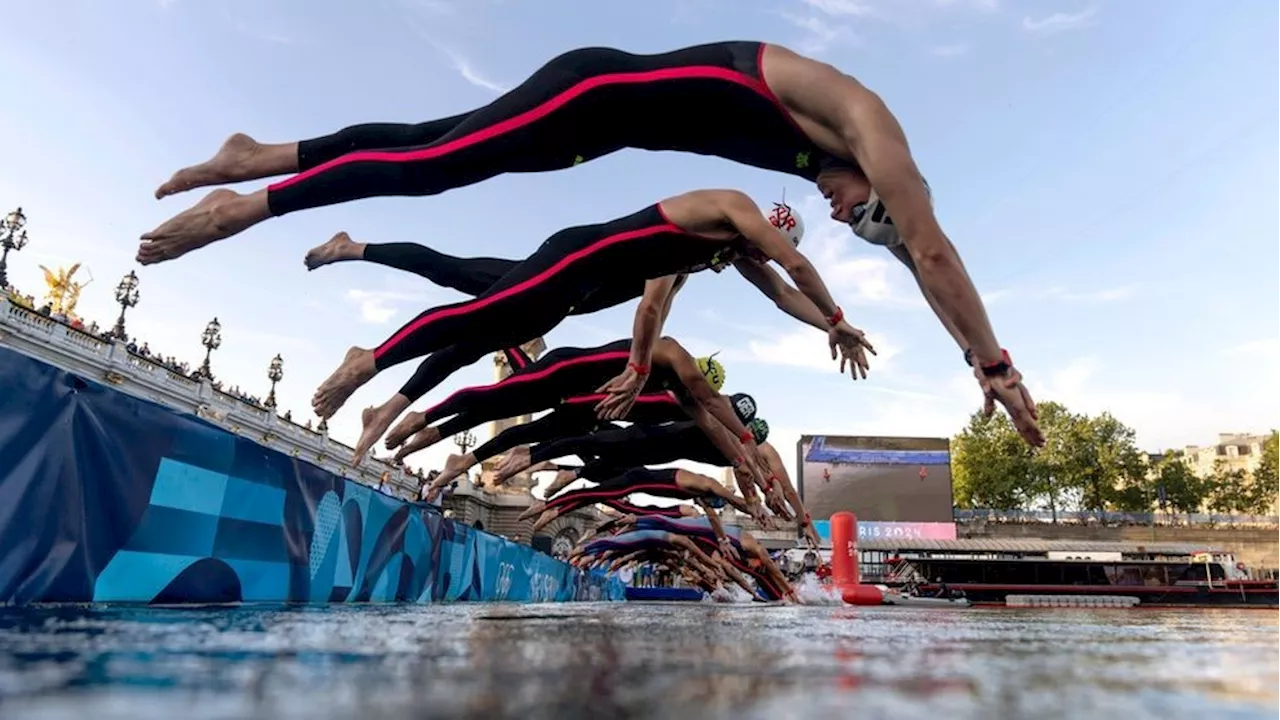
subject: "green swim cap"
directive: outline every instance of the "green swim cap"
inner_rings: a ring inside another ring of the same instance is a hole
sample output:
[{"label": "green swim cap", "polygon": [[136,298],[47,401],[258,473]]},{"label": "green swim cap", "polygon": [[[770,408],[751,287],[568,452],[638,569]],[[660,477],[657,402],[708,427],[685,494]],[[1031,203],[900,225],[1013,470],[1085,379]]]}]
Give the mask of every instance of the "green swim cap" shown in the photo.
[{"label": "green swim cap", "polygon": [[696,358],[696,363],[708,382],[715,391],[719,392],[723,385],[725,380],[725,370],[721,363],[715,360],[713,356]]},{"label": "green swim cap", "polygon": [[769,434],[769,428],[768,424],[764,419],[757,417],[747,424],[747,428],[752,432],[756,445],[764,443],[767,439]]}]

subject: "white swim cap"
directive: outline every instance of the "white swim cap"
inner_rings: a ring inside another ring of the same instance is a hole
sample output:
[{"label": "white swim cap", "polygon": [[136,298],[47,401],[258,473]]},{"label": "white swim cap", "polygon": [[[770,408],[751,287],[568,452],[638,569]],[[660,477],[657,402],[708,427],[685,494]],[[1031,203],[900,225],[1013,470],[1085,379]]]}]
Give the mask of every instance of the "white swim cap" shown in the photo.
[{"label": "white swim cap", "polygon": [[778,229],[792,242],[793,246],[798,247],[804,235],[804,224],[800,215],[790,206],[783,203],[774,203],[774,208],[768,215],[769,222]]},{"label": "white swim cap", "polygon": [[[902,240],[878,193],[872,188],[867,202],[854,207],[851,213],[849,224],[856,235],[870,243],[887,247],[901,246]],[[931,191],[926,181],[925,188],[932,204]]]}]

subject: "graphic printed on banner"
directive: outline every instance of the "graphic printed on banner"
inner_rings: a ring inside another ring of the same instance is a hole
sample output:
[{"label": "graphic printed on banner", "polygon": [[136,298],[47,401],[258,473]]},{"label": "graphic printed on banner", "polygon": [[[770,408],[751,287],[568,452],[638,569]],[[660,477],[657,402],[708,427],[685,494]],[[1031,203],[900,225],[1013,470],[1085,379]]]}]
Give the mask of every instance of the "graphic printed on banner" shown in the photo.
[{"label": "graphic printed on banner", "polygon": [[522,601],[621,600],[625,593],[618,578],[581,571],[528,548],[443,518],[435,507],[407,503],[224,431],[204,421],[104,387],[5,348],[0,348],[0,394],[9,410],[0,415],[0,505],[9,512],[0,513],[0,602],[152,602],[156,603],[465,601],[502,599]]},{"label": "graphic printed on banner", "polygon": [[[958,538],[955,523],[925,523],[858,521],[857,536],[859,541],[866,540],[953,540]],[[820,539],[830,542],[830,520],[814,520],[813,525]]]}]

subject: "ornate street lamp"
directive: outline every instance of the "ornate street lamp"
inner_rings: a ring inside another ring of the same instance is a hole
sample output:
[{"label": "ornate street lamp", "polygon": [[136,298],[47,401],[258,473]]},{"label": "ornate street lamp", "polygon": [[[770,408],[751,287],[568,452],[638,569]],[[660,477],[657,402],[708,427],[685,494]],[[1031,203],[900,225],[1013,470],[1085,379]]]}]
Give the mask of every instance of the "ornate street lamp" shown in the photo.
[{"label": "ornate street lamp", "polygon": [[265,403],[266,407],[271,408],[276,408],[275,388],[277,383],[283,379],[282,357],[278,354],[270,362],[267,375],[271,383],[270,391]]},{"label": "ornate street lamp", "polygon": [[222,337],[220,333],[221,326],[216,316],[206,327],[202,334],[201,343],[206,349],[206,354],[200,370],[201,375],[207,379],[212,379],[210,364],[210,360],[211,352],[219,348],[222,342]]},{"label": "ornate street lamp", "polygon": [[20,206],[0,220],[0,246],[3,250],[0,254],[0,290],[8,287],[7,270],[7,257],[10,251],[20,251],[27,245],[28,239],[25,227],[27,220]]},{"label": "ornate street lamp", "polygon": [[127,310],[137,305],[139,301],[139,293],[138,288],[139,280],[135,271],[130,271],[130,273],[124,276],[115,290],[115,297],[117,302],[122,308],[112,332],[113,337],[123,341],[127,339],[125,328],[125,315]]},{"label": "ornate street lamp", "polygon": [[468,430],[455,435],[453,438],[454,443],[460,448],[462,455],[466,455],[469,449],[475,445],[475,436]]}]

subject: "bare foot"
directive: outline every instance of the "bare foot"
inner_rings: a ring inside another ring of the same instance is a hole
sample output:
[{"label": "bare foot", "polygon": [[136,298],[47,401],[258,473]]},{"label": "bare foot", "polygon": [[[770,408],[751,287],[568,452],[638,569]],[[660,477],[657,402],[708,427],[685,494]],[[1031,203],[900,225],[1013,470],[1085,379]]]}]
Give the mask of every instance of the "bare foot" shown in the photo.
[{"label": "bare foot", "polygon": [[517,474],[529,466],[531,453],[530,448],[526,445],[515,447],[508,452],[497,469],[495,474],[498,481],[504,481]]},{"label": "bare foot", "polygon": [[212,243],[232,236],[270,217],[265,190],[248,195],[240,195],[230,190],[219,189],[211,192],[195,205],[165,222],[155,229],[142,235],[136,260],[144,266],[174,259]]},{"label": "bare foot", "polygon": [[392,449],[402,444],[412,435],[427,428],[425,412],[410,412],[388,433],[386,444],[387,449]]},{"label": "bare foot", "polygon": [[341,365],[323,382],[314,395],[312,401],[313,409],[317,416],[328,419],[335,413],[357,389],[376,375],[373,352],[362,348],[352,347],[348,351]]},{"label": "bare foot", "polygon": [[526,473],[531,474],[556,469],[557,465],[554,461],[544,461],[527,468]]},{"label": "bare foot", "polygon": [[363,458],[383,434],[398,414],[399,410],[389,404],[376,408],[371,407],[363,410],[362,415],[363,429],[355,448],[352,463],[353,467],[359,466]]},{"label": "bare foot", "polygon": [[516,519],[521,520],[525,520],[541,513],[546,509],[546,502],[542,500],[536,500]]},{"label": "bare foot", "polygon": [[342,261],[363,259],[364,244],[354,243],[347,232],[339,232],[329,240],[307,252],[304,258],[304,263],[309,270],[314,270],[325,265]]},{"label": "bare foot", "polygon": [[155,198],[160,199],[173,194],[201,187],[257,179],[287,172],[297,172],[296,149],[294,150],[292,168],[285,162],[281,162],[282,157],[270,157],[281,154],[268,152],[278,146],[264,146],[243,133],[236,133],[226,140],[213,158],[205,162],[178,170],[172,177],[155,191]]},{"label": "bare foot", "polygon": [[416,434],[405,444],[399,449],[395,455],[396,459],[401,459],[437,443],[443,438],[438,428],[434,427],[429,427]]},{"label": "bare foot", "polygon": [[559,515],[558,510],[553,509],[544,511],[542,514],[534,524],[531,530],[532,533],[536,533],[544,527],[556,519]]},{"label": "bare foot", "polygon": [[544,494],[548,499],[561,491],[568,485],[577,479],[577,472],[566,470],[564,471],[559,471],[551,484],[549,485]]},{"label": "bare foot", "polygon": [[469,453],[465,455],[453,454],[448,456],[443,470],[434,481],[437,485],[442,486],[446,485],[465,472],[476,463],[473,453]]}]

